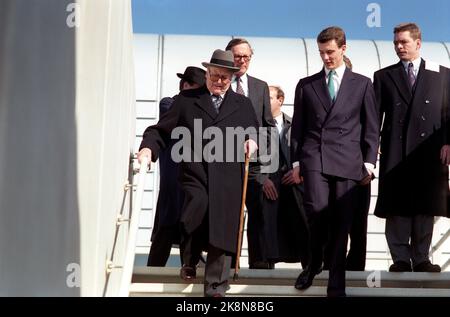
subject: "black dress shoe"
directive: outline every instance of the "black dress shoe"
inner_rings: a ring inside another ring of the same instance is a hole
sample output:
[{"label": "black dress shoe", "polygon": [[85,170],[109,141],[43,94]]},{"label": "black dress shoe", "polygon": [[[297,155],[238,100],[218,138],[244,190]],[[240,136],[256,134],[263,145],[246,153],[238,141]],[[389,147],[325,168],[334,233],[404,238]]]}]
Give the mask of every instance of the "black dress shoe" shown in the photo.
[{"label": "black dress shoe", "polygon": [[301,272],[298,277],[295,283],[294,287],[299,290],[304,290],[310,287],[312,284],[314,277],[322,271],[322,268],[321,268],[314,270],[306,269]]},{"label": "black dress shoe", "polygon": [[414,265],[413,271],[416,272],[430,272],[437,273],[441,272],[441,268],[440,266],[436,264],[433,264],[429,261],[425,261],[427,262],[423,262],[415,266]]},{"label": "black dress shoe", "polygon": [[196,278],[196,268],[184,265],[183,266],[180,270],[180,276],[183,280],[188,281],[189,281]]},{"label": "black dress shoe", "polygon": [[396,261],[398,262],[394,262],[389,268],[389,272],[412,272],[412,269],[410,264],[406,262],[402,261]]}]

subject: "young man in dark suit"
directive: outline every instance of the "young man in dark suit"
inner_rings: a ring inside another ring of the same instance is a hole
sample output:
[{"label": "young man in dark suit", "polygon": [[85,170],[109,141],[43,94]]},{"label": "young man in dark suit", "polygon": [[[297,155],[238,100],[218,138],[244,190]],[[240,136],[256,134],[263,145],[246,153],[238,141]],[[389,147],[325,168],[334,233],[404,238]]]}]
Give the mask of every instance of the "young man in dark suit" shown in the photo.
[{"label": "young man in dark suit", "polygon": [[[371,193],[371,183],[360,185],[358,189],[359,193],[358,197],[357,207],[354,212],[354,217],[352,221],[352,224],[349,235],[350,241],[349,247],[346,259],[346,271],[364,271],[366,263],[367,243],[367,237],[368,215],[370,207]],[[325,246],[324,257],[324,263],[323,270],[329,270],[329,261],[330,263],[328,248]],[[347,69],[352,70],[352,64],[350,59],[344,54],[343,59]]]},{"label": "young man in dark suit", "polygon": [[433,232],[434,216],[449,216],[448,201],[448,165],[450,161],[450,150],[448,130],[448,109],[450,94],[450,73],[449,69],[420,58],[421,34],[419,27],[413,23],[405,23],[394,27],[394,48],[400,60],[398,63],[379,70],[374,75],[374,84],[377,100],[384,120],[381,136],[380,168],[378,198],[375,210],[375,215],[386,219],[386,237],[393,261],[388,271],[395,272],[440,272],[441,268],[437,265],[430,262],[429,253]]},{"label": "young man in dark suit", "polygon": [[[249,269],[274,269],[274,263],[269,262],[267,250],[270,237],[264,228],[268,226],[269,219],[263,212],[263,204],[264,200],[263,191],[263,184],[268,177],[268,173],[262,173],[261,162],[250,163],[248,189],[246,204],[248,211],[247,234],[249,258]],[[242,38],[234,38],[227,44],[226,49],[232,51],[234,58],[234,65],[240,69],[233,75],[231,87],[234,91],[240,94],[247,96],[251,101],[257,117],[260,126],[269,128],[275,126],[271,112],[269,89],[267,83],[257,78],[251,76],[247,74],[253,55],[253,50],[248,41]],[[267,148],[271,147],[269,142]],[[270,136],[266,139],[270,140]]]},{"label": "young man in dark suit", "polygon": [[[138,157],[140,161],[145,156],[155,162],[161,150],[165,148],[170,140],[172,131],[182,136],[181,145],[178,149],[181,161],[179,177],[185,196],[181,220],[183,231],[182,243],[186,254],[197,254],[204,248],[208,251],[204,279],[204,295],[210,297],[224,296],[228,286],[231,258],[237,249],[238,233],[244,174],[244,152],[250,155],[257,150],[256,139],[256,131],[258,124],[250,99],[235,93],[230,88],[232,74],[239,69],[234,66],[232,53],[228,51],[216,50],[213,54],[209,63],[201,63],[207,68],[206,77],[206,87],[181,92],[174,102],[171,108],[159,121],[157,125],[149,127],[145,130]],[[231,140],[227,140],[230,128],[240,128],[242,132],[232,133]],[[185,257],[183,263],[191,267],[195,265],[191,258]],[[235,142],[236,134],[238,140],[248,138],[244,143]],[[214,142],[207,142],[214,133]]]},{"label": "young man in dark suit", "polygon": [[377,157],[379,130],[379,121],[373,87],[370,79],[346,69],[343,59],[346,48],[345,32],[340,27],[330,27],[323,30],[317,37],[318,48],[325,67],[320,72],[300,80],[296,89],[291,137],[291,146],[297,149],[293,154],[294,168],[294,177],[299,181],[302,174],[304,181],[304,203],[309,221],[311,233],[311,259],[309,265],[299,276],[295,284],[296,288],[302,290],[311,286],[314,276],[321,271],[325,241],[328,235],[330,255],[330,267],[327,294],[331,296],[345,296],[345,265],[348,236],[358,196],[357,185],[370,183]]}]

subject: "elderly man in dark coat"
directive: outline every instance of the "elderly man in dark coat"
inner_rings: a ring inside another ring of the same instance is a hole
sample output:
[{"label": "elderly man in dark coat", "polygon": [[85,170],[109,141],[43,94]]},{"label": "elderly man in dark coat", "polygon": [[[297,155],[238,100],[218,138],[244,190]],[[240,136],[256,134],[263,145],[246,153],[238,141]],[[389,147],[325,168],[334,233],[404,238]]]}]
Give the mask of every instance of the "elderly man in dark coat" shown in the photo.
[{"label": "elderly man in dark coat", "polygon": [[450,216],[447,205],[448,189],[448,165],[450,161],[450,150],[448,134],[448,104],[450,96],[450,73],[448,69],[420,58],[421,36],[419,27],[413,23],[404,23],[394,28],[394,44],[396,52],[400,59],[398,63],[377,71],[374,76],[374,84],[377,100],[385,119],[381,134],[380,172],[379,187],[375,215],[386,219],[386,237],[393,261],[389,271],[396,272],[414,271],[419,272],[440,272],[440,266],[430,263],[429,254],[433,230],[434,216]]},{"label": "elderly man in dark coat", "polygon": [[[229,89],[233,72],[238,70],[233,64],[233,54],[218,49],[213,53],[210,63],[201,63],[207,68],[206,87],[183,92],[178,96],[170,110],[160,120],[157,125],[146,128],[138,157],[140,161],[145,155],[155,162],[161,150],[166,147],[172,135],[182,136],[182,140],[173,146],[172,157],[179,156],[181,169],[179,177],[185,196],[181,221],[184,231],[183,244],[185,250],[191,250],[190,255],[205,247],[208,253],[205,270],[204,296],[224,296],[227,289],[232,254],[236,253],[244,173],[244,152],[250,155],[257,150],[256,139],[257,120],[250,99],[235,93]],[[190,258],[184,258],[185,268],[194,269]],[[235,132],[230,134],[230,129]]]}]

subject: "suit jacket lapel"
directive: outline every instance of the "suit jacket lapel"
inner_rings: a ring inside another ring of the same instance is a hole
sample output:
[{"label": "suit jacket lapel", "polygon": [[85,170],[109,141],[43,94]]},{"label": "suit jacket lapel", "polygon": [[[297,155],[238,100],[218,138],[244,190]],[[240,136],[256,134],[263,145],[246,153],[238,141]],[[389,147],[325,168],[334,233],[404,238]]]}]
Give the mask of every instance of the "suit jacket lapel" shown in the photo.
[{"label": "suit jacket lapel", "polygon": [[289,129],[291,126],[291,118],[283,112],[283,126],[282,130],[280,134],[281,135],[280,142],[283,155],[286,160],[287,164],[290,164],[288,158],[289,160],[290,151],[289,147],[290,139],[290,133]]},{"label": "suit jacket lapel", "polygon": [[322,105],[326,112],[329,112],[330,108],[332,102],[326,85],[325,76],[325,72],[322,68],[322,71],[317,74],[317,78],[312,82],[312,86],[315,92],[320,100]]},{"label": "suit jacket lapel", "polygon": [[205,88],[205,93],[201,94],[197,100],[196,100],[195,104],[207,113],[211,118],[211,119],[215,119],[218,115],[212,102],[211,96],[208,90],[206,89]]},{"label": "suit jacket lapel", "polygon": [[412,96],[410,88],[408,84],[408,79],[405,70],[401,61],[396,65],[398,66],[394,68],[388,73],[392,80],[394,84],[400,93],[400,94],[405,101],[405,102],[409,104],[411,100]]},{"label": "suit jacket lapel", "polygon": [[420,93],[423,91],[428,91],[427,87],[432,83],[431,81],[426,79],[427,75],[427,71],[425,69],[425,61],[421,58],[421,63],[419,69],[418,75],[415,82],[415,89],[412,98],[413,98],[417,95],[422,96],[424,95]]},{"label": "suit jacket lapel", "polygon": [[247,75],[248,83],[248,98],[251,100],[252,104],[252,105],[255,111],[255,113],[258,113],[256,109],[256,107],[258,99],[256,93],[258,90],[256,86],[256,81],[251,76]]},{"label": "suit jacket lapel", "polygon": [[214,124],[221,121],[239,109],[239,105],[236,98],[236,93],[231,90],[231,88],[229,88],[220,107],[220,109],[219,113],[215,119]]},{"label": "suit jacket lapel", "polygon": [[355,83],[354,84],[355,77],[353,73],[350,69],[346,68],[343,77],[334,103],[331,108],[330,114],[328,116],[327,120],[328,120],[334,116],[339,110],[339,109],[345,105],[345,101],[348,100],[349,97],[352,91],[352,87],[354,87]]}]

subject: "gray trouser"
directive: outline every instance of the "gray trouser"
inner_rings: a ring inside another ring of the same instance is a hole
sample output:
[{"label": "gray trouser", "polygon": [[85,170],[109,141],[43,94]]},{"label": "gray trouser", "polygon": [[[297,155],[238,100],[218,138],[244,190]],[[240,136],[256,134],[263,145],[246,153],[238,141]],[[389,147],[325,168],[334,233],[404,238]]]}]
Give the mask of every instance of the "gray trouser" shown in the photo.
[{"label": "gray trouser", "polygon": [[213,296],[217,294],[224,296],[229,287],[228,281],[230,272],[231,260],[231,256],[227,256],[224,251],[211,245],[209,245],[206,263],[205,267],[204,290],[204,296],[209,297]]},{"label": "gray trouser", "polygon": [[422,215],[417,215],[412,217],[392,216],[387,217],[386,222],[385,233],[388,245],[394,262],[401,261],[408,263],[412,261],[412,265],[415,266],[429,260],[429,252],[432,239],[434,220],[434,216]]}]

